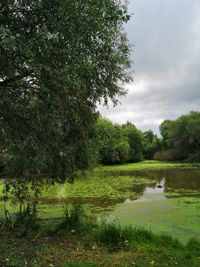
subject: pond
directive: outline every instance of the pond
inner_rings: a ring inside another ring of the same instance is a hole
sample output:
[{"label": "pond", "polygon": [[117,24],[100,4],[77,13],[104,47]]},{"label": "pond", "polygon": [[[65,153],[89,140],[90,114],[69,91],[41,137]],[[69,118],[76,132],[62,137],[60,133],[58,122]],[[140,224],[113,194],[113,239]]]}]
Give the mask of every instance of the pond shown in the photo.
[{"label": "pond", "polygon": [[[166,232],[184,241],[192,237],[196,237],[200,238],[200,168],[165,168],[157,170],[152,169],[121,171],[97,171],[85,177],[81,177],[72,185],[67,183],[63,185],[49,185],[43,188],[41,197],[39,200],[38,210],[41,219],[61,218],[65,207],[65,203],[71,203],[80,202],[84,204],[92,214],[96,214],[100,218],[105,217],[109,220],[115,220],[124,225],[129,225],[145,227],[146,229],[150,229],[154,232]],[[8,202],[9,209],[13,210],[17,207],[10,202]],[[0,209],[2,213],[3,202],[0,202]]]},{"label": "pond", "polygon": [[[174,236],[182,240],[186,240],[192,237],[196,237],[200,238],[200,170],[194,170],[168,169],[170,170],[165,170],[131,173],[140,179],[140,176],[148,178],[151,182],[151,179],[156,179],[156,185],[148,185],[143,192],[137,199],[133,198],[128,198],[120,204],[116,205],[110,214],[108,215],[110,219],[117,219],[122,224],[131,224],[137,226],[141,226],[150,229],[154,232],[167,232]],[[133,187],[133,193],[134,191],[134,185]]]}]

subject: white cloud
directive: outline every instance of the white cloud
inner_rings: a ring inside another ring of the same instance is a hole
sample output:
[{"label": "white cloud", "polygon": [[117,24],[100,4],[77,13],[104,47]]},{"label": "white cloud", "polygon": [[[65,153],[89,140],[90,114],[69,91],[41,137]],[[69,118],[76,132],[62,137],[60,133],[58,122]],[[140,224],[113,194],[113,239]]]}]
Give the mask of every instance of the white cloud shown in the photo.
[{"label": "white cloud", "polygon": [[148,85],[147,81],[141,80],[139,80],[139,81],[135,83],[133,82],[126,85],[125,87],[128,91],[129,92],[129,96],[131,96],[132,97],[141,95],[145,94],[148,90]]},{"label": "white cloud", "polygon": [[195,0],[191,1],[185,0],[169,0],[165,1],[155,0],[130,0],[130,12],[135,13],[127,27],[128,35],[131,42],[135,44],[133,55],[133,59],[134,63],[133,68],[135,72],[134,78],[134,82],[126,86],[128,93],[126,97],[120,100],[121,104],[113,109],[112,105],[109,109],[98,107],[102,115],[118,123],[124,123],[128,120],[132,121],[138,127],[143,130],[152,129],[158,132],[158,125],[165,119],[173,119],[192,110],[200,110],[200,63],[199,59],[200,51],[200,0]]}]

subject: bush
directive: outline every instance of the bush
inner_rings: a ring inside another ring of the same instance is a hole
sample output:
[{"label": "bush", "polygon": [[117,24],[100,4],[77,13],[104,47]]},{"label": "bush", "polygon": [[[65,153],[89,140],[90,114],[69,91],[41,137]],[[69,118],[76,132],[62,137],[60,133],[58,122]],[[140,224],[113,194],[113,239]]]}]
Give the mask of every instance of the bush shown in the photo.
[{"label": "bush", "polygon": [[74,232],[78,230],[80,227],[85,217],[86,217],[85,212],[81,204],[75,204],[70,208],[66,206],[65,210],[64,215],[61,222],[58,226],[56,230],[56,232],[58,232],[62,230]]},{"label": "bush", "polygon": [[183,153],[180,150],[176,149],[169,149],[165,151],[160,151],[155,153],[154,158],[154,160],[169,161],[176,161],[184,159],[182,157]]}]

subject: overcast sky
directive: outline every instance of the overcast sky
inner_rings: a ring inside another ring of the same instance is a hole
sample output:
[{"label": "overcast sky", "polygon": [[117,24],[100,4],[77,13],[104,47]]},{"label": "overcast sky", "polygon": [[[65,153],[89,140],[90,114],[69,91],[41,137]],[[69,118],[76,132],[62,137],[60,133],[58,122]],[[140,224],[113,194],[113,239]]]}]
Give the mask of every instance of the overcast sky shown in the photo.
[{"label": "overcast sky", "polygon": [[158,133],[158,125],[165,119],[173,119],[192,110],[200,111],[200,0],[130,0],[129,7],[130,13],[134,13],[131,20],[127,26],[127,31],[130,42],[134,45],[132,56],[134,73],[134,82],[128,85],[128,94],[124,98],[120,100],[121,104],[114,108],[112,106],[108,109],[100,107],[99,109],[102,115],[117,123],[124,123],[128,120],[134,123],[139,129],[144,130],[151,129]]}]

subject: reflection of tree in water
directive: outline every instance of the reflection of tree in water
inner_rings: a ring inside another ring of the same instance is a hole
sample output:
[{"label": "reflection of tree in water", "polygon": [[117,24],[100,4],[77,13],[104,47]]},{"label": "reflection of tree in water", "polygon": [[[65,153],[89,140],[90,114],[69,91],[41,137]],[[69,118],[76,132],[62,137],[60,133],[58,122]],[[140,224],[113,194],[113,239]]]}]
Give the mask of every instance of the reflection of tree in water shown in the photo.
[{"label": "reflection of tree in water", "polygon": [[145,202],[158,201],[166,199],[166,196],[164,195],[165,185],[165,178],[164,178],[159,182],[157,183],[155,187],[151,187],[147,186],[143,194],[139,199],[131,201],[130,199],[126,199],[125,203],[136,203]]}]

